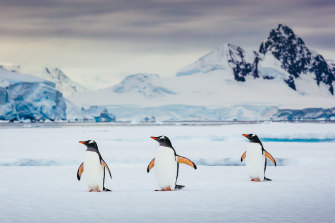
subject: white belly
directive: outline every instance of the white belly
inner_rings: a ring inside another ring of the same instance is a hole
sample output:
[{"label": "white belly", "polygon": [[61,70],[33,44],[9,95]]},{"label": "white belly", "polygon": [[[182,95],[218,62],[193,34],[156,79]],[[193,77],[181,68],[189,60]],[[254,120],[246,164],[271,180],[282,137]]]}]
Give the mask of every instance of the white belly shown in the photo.
[{"label": "white belly", "polygon": [[173,149],[161,146],[159,146],[159,147],[156,154],[154,167],[155,173],[155,177],[158,185],[161,189],[165,189],[169,187],[173,190],[175,189],[176,180],[177,172],[177,164],[175,156]]},{"label": "white belly", "polygon": [[103,191],[103,185],[104,171],[104,167],[100,164],[100,160],[98,154],[94,152],[88,151],[85,152],[84,167],[85,181],[88,187],[93,190],[97,191],[97,187],[100,191]]},{"label": "white belly", "polygon": [[265,156],[266,155],[262,154],[262,150],[261,146],[257,143],[249,143],[247,148],[246,157],[246,167],[250,178],[253,179],[259,178],[259,180],[263,181],[264,179]]}]

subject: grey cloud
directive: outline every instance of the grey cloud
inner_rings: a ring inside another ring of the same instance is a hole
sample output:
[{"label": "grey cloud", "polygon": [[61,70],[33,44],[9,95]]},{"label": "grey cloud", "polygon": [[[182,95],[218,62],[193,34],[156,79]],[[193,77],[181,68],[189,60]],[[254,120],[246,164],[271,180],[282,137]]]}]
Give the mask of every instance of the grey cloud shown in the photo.
[{"label": "grey cloud", "polygon": [[[271,28],[275,28],[278,23],[284,23],[298,30],[307,26],[311,29],[318,29],[317,33],[303,33],[305,38],[315,46],[335,48],[333,44],[335,29],[335,17],[332,9],[335,9],[335,1],[329,0],[283,0],[279,1],[259,0],[250,1],[246,0],[227,1],[215,0],[166,0],[162,1],[156,0],[141,1],[131,0],[113,1],[103,0],[93,1],[85,0],[55,0],[51,1],[35,0],[14,0],[8,1],[0,0],[0,18],[2,22],[0,26],[0,37],[5,38],[15,37],[19,38],[52,38],[85,39],[109,41],[140,42],[144,44],[153,44],[162,50],[179,49],[190,49],[198,47],[210,48],[226,42],[230,42],[244,46],[258,48],[260,41],[266,38]],[[149,46],[139,46],[144,48]]]}]

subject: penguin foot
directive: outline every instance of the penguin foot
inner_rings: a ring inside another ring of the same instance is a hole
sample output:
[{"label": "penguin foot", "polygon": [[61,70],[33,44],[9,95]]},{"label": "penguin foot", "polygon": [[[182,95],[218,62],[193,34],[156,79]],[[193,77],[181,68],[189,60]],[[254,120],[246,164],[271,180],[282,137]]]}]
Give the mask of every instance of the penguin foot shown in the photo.
[{"label": "penguin foot", "polygon": [[113,191],[109,189],[105,187],[104,186],[103,191],[108,191],[106,192]]},{"label": "penguin foot", "polygon": [[173,190],[169,187],[164,190],[165,191],[171,191]]},{"label": "penguin foot", "polygon": [[261,182],[260,178],[252,178],[251,181],[260,182]]},{"label": "penguin foot", "polygon": [[89,192],[92,192],[94,190],[90,189]]},{"label": "penguin foot", "polygon": [[182,185],[176,185],[175,188],[175,190],[180,190],[184,188],[186,186]]},{"label": "penguin foot", "polygon": [[101,192],[101,191],[98,186],[95,188],[96,193],[97,192]]},{"label": "penguin foot", "polygon": [[157,191],[174,191],[169,187],[167,187],[167,188],[159,190],[154,190]]}]

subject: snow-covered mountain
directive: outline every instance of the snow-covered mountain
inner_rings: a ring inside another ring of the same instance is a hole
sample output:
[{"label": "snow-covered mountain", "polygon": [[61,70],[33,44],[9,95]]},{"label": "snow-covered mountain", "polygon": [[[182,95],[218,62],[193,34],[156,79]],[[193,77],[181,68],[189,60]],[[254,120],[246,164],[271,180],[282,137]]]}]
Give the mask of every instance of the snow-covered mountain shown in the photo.
[{"label": "snow-covered mountain", "polygon": [[160,79],[159,75],[155,74],[135,74],[133,75],[127,76],[121,83],[113,87],[113,91],[116,93],[127,94],[139,94],[148,97],[155,97],[172,94],[176,94],[174,92],[163,87],[159,86],[159,79]]},{"label": "snow-covered mountain", "polygon": [[60,91],[66,96],[79,92],[82,92],[87,90],[87,89],[78,83],[69,78],[65,73],[58,68],[51,68],[45,67],[41,72],[37,72],[32,75],[34,75],[53,82],[56,84],[56,89]]},{"label": "snow-covered mountain", "polygon": [[[75,104],[88,106],[95,105],[108,108],[111,112],[115,111],[117,118],[131,119],[132,117],[140,120],[147,116],[158,116],[164,119],[169,117],[175,120],[188,118],[192,120],[206,120],[210,117],[219,120],[232,120],[236,118],[243,120],[261,118],[289,119],[294,114],[298,119],[302,117],[320,117],[318,113],[326,112],[321,108],[330,108],[335,106],[334,85],[335,66],[333,62],[327,61],[318,53],[309,49],[302,40],[288,27],[281,24],[270,32],[269,36],[261,43],[258,51],[247,49],[231,44],[224,44],[201,57],[197,60],[179,70],[175,76],[162,78],[158,75],[136,74],[128,76],[119,85],[101,90],[74,94],[70,98]],[[303,110],[304,108],[320,108],[313,110]],[[295,115],[303,111],[299,117]],[[333,117],[332,113],[328,117]]]},{"label": "snow-covered mountain", "polygon": [[171,104],[224,106],[246,104],[265,104],[286,108],[329,107],[333,105],[335,99],[333,95],[334,75],[334,65],[325,60],[321,55],[309,49],[300,37],[296,36],[290,28],[281,24],[270,32],[268,38],[261,43],[258,51],[250,50],[231,44],[225,44],[201,57],[196,61],[179,70],[175,76],[161,78],[157,75],[135,74],[127,77],[119,84],[113,87],[99,91],[76,94],[70,97],[74,102],[80,105],[102,105],[133,104],[143,106],[157,106]]},{"label": "snow-covered mountain", "polygon": [[24,74],[28,74],[32,76],[40,77],[41,78],[47,80],[56,84],[56,89],[63,93],[66,96],[76,93],[86,91],[87,89],[78,83],[69,78],[63,71],[58,68],[53,68],[45,67],[40,70],[36,71],[32,71],[27,69],[23,66],[17,65],[0,65],[0,68],[4,70],[22,73]]},{"label": "snow-covered mountain", "polygon": [[258,77],[257,66],[259,58],[257,51],[246,51],[240,47],[232,44],[225,44],[220,47],[203,56],[195,62],[183,68],[177,72],[176,76],[183,76],[190,75],[198,73],[208,73],[214,71],[220,70],[224,72],[233,72],[234,76],[237,81],[245,81],[245,77],[251,73],[254,77]]},{"label": "snow-covered mountain", "polygon": [[272,30],[267,40],[263,41],[260,46],[259,52],[265,55],[272,54],[275,58],[281,62],[281,67],[290,74],[288,78],[284,80],[292,89],[297,90],[296,81],[298,79],[302,79],[306,76],[310,76],[312,75],[315,80],[317,85],[324,84],[328,87],[330,93],[334,96],[334,89],[335,75],[331,67],[323,57],[323,56],[314,51],[312,51],[307,47],[302,39],[294,34],[293,30],[286,26],[279,24],[277,28]]}]

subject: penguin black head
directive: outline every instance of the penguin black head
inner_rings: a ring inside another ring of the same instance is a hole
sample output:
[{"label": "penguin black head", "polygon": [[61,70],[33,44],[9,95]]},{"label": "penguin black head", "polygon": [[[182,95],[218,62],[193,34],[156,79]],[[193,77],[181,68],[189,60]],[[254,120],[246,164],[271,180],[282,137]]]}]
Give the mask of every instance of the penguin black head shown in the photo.
[{"label": "penguin black head", "polygon": [[257,143],[261,143],[261,142],[257,135],[255,134],[241,134],[244,136],[249,139],[250,142]]},{"label": "penguin black head", "polygon": [[171,142],[168,137],[164,136],[153,137],[153,135],[151,138],[157,141],[158,143],[159,141],[160,146],[163,146],[173,148]]},{"label": "penguin black head", "polygon": [[79,141],[79,143],[86,145],[89,150],[89,148],[93,148],[97,150],[98,150],[98,148],[97,143],[93,140],[89,140],[85,141]]}]

